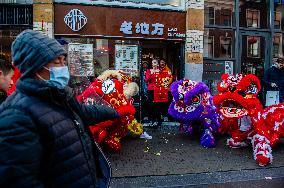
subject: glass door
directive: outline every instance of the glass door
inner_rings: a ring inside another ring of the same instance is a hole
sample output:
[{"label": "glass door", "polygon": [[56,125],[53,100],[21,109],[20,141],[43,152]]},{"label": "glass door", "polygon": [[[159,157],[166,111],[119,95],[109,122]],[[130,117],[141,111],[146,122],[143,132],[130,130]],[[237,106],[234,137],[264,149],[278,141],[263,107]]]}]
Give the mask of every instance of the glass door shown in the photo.
[{"label": "glass door", "polygon": [[[260,33],[246,32],[247,33],[242,33],[240,36],[240,59],[239,72],[243,74],[253,74],[255,75],[262,81],[264,75],[264,71],[266,67],[268,67],[269,63],[269,59],[270,59],[268,51],[268,38],[267,34]],[[261,100],[263,95],[261,91],[259,96]]]}]

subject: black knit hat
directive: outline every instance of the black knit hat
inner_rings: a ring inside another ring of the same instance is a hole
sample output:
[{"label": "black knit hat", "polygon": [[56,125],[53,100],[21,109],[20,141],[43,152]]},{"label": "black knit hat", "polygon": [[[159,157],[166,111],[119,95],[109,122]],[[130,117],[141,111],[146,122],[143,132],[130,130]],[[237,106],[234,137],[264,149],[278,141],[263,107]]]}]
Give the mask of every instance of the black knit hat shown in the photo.
[{"label": "black knit hat", "polygon": [[21,73],[23,78],[31,77],[32,76],[45,65],[56,58],[61,55],[65,55],[66,57],[66,52],[62,46],[54,39],[48,37],[37,31],[29,30],[25,30],[17,36],[15,40],[12,45],[12,59],[15,66],[19,69]]}]

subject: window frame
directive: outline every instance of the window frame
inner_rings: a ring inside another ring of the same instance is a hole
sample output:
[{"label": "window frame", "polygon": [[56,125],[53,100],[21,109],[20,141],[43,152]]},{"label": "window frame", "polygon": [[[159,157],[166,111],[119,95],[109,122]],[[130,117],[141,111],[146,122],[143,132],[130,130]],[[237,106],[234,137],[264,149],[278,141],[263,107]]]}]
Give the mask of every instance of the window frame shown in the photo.
[{"label": "window frame", "polygon": [[[209,7],[205,7],[205,25],[215,25],[216,23],[215,19],[216,15],[215,8],[214,6],[207,6]],[[213,18],[209,17],[210,13],[210,9],[211,11],[213,8]],[[207,17],[206,16],[208,15],[208,23],[206,23],[206,19]],[[210,20],[213,20],[213,24],[210,24]],[[207,11],[208,9],[208,13]]]},{"label": "window frame", "polygon": [[[256,9],[246,9],[246,24],[248,28],[256,28],[260,28],[260,11]],[[250,18],[252,21],[252,25],[250,26],[249,27],[248,18],[248,14],[249,12],[252,13],[252,17]],[[255,27],[253,26],[254,21],[253,23],[254,19],[254,13],[257,13],[257,26]]]}]

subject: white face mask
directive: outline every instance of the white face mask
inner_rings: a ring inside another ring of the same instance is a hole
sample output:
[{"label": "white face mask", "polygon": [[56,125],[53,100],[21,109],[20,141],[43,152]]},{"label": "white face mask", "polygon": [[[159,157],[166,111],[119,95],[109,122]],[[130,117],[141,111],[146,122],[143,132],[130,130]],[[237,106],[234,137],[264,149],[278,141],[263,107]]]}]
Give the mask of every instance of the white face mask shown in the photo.
[{"label": "white face mask", "polygon": [[67,66],[64,66],[60,67],[51,67],[49,68],[43,67],[50,72],[50,79],[48,80],[43,79],[41,76],[37,74],[37,76],[41,79],[46,81],[47,82],[51,85],[57,87],[57,88],[62,89],[67,86],[69,81],[70,77],[69,71]]}]

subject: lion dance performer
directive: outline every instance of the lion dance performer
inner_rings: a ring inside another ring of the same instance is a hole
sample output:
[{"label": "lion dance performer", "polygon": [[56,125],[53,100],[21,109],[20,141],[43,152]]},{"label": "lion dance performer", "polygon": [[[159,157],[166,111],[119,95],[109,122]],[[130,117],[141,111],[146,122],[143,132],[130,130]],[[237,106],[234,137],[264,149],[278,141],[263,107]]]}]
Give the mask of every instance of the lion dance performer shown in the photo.
[{"label": "lion dance performer", "polygon": [[220,120],[221,126],[218,131],[222,134],[227,133],[232,137],[227,140],[227,145],[233,148],[246,147],[250,141],[247,139],[252,137],[254,133],[252,123],[252,117],[259,112],[263,108],[257,96],[257,95],[261,88],[259,79],[255,75],[251,74],[245,76],[241,74],[233,75],[225,74],[221,77],[222,81],[218,84],[217,89],[219,92],[213,99],[216,106],[220,115]]},{"label": "lion dance performer", "polygon": [[[201,82],[197,82],[189,80],[181,80],[173,82],[170,88],[173,98],[173,100],[170,105],[168,111],[172,117],[180,122],[180,131],[191,135],[193,131],[193,127],[201,123],[202,123],[203,127],[203,132],[200,141],[202,146],[208,148],[214,147],[216,145],[215,140],[213,133],[217,132],[218,128],[219,128],[218,115],[216,112],[216,108],[213,104],[212,96],[209,92],[209,88],[205,84]],[[196,128],[201,128],[200,126]]]},{"label": "lion dance performer", "polygon": [[[138,93],[139,89],[137,84],[132,81],[131,77],[127,76],[124,72],[116,70],[107,70],[100,75],[82,94],[77,97],[78,100],[87,103],[87,104],[100,103],[104,105],[108,105],[116,109],[120,116],[120,118],[116,120],[111,121],[111,120],[100,123],[90,127],[90,129],[96,141],[100,144],[105,146],[108,150],[115,151],[121,151],[121,146],[120,139],[124,137],[129,133],[133,135],[141,135],[143,131],[142,124],[138,123],[136,119],[134,118],[135,110],[132,97]],[[104,90],[108,90],[111,86],[113,84],[113,89],[109,92],[105,93]]]}]

